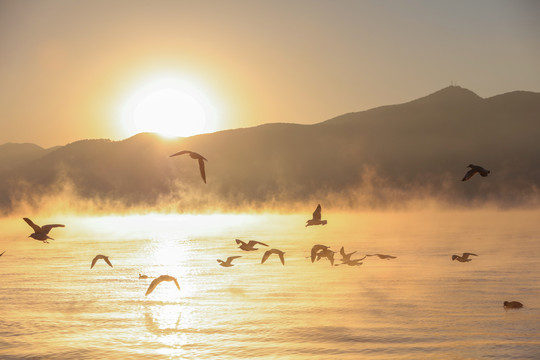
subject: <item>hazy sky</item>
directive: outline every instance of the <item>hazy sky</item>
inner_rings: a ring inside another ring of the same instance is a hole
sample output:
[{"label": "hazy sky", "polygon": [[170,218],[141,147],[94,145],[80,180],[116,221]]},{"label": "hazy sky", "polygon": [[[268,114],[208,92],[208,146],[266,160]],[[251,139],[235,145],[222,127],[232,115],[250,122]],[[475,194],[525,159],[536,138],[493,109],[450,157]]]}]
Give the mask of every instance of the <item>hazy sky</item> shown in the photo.
[{"label": "hazy sky", "polygon": [[540,0],[373,1],[318,0],[266,1],[153,1],[0,0],[0,142],[31,142],[48,147],[88,138],[124,139],[134,133],[123,117],[127,108],[136,108],[142,91],[158,81],[180,84],[205,107],[210,125],[205,131],[251,126],[271,122],[316,123],[345,113],[413,100],[454,83],[487,97],[515,90],[540,91]]}]

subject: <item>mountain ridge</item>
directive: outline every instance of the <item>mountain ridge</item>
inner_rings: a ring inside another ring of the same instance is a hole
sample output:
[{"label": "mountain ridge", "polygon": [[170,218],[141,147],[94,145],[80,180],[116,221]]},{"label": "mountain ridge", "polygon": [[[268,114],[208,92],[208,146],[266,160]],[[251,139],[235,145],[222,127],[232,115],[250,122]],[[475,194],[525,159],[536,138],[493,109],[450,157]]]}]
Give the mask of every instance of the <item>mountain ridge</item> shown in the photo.
[{"label": "mountain ridge", "polygon": [[[323,202],[331,206],[385,207],[408,202],[418,198],[434,197],[443,203],[454,204],[496,203],[500,206],[519,206],[534,203],[538,197],[540,151],[536,141],[540,136],[540,94],[520,91],[503,94],[484,99],[469,90],[457,87],[449,87],[413,101],[345,114],[316,124],[272,123],[176,139],[163,139],[154,134],[138,134],[120,141],[102,139],[82,140],[59,147],[41,157],[25,160],[7,168],[0,160],[0,210],[9,213],[21,208],[20,203],[44,205],[51,200],[41,201],[45,197],[61,197],[66,191],[80,203],[119,204],[125,208],[165,208],[177,211],[202,211],[216,207],[227,210],[249,207],[276,207],[307,202]],[[187,156],[169,158],[169,154],[188,148],[207,157],[207,185],[201,182],[196,162]],[[460,180],[468,163],[478,163],[493,171],[488,178],[474,178],[464,184]]]}]

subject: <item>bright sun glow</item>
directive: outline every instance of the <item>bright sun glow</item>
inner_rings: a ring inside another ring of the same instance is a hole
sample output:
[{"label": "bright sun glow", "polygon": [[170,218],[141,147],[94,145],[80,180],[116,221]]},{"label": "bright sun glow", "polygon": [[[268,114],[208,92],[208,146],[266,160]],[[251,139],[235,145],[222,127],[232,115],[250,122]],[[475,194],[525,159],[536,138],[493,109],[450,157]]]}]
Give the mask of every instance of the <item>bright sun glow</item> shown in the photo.
[{"label": "bright sun glow", "polygon": [[185,137],[216,130],[216,113],[214,105],[209,101],[208,97],[194,81],[189,81],[177,74],[162,74],[152,76],[133,86],[133,90],[122,103],[120,110],[120,116],[125,133],[129,136],[142,132],[154,132],[166,137]]}]

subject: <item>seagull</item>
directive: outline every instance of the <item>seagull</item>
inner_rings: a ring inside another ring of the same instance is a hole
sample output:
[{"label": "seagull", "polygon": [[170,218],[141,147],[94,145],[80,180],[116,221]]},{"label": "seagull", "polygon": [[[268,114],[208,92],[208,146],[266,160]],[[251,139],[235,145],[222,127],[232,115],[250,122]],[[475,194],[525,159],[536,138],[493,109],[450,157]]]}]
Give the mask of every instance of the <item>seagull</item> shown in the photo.
[{"label": "seagull", "polygon": [[319,225],[325,225],[327,224],[327,220],[321,220],[321,206],[319,203],[316,209],[313,213],[312,219],[307,220],[306,225],[304,226]]},{"label": "seagull", "polygon": [[232,263],[233,260],[237,258],[239,258],[242,256],[230,256],[232,257],[228,257],[226,261],[220,260],[222,259],[217,259],[218,264],[224,267],[229,267],[234,266]]},{"label": "seagull", "polygon": [[53,240],[55,240],[54,239],[48,236],[48,234],[52,228],[59,227],[65,227],[65,225],[61,224],[52,224],[41,226],[37,225],[34,223],[28,218],[23,218],[23,219],[27,224],[33,228],[34,231],[35,232],[28,236],[31,237],[37,240],[44,242],[44,243],[48,243],[47,239]]},{"label": "seagull", "polygon": [[340,254],[341,254],[342,258],[341,260],[343,264],[347,263],[347,262],[351,261],[351,256],[357,251],[351,252],[353,253],[346,254],[343,245],[340,250]]},{"label": "seagull", "polygon": [[452,255],[452,260],[456,260],[460,262],[469,262],[473,259],[469,259],[469,257],[470,255],[477,256],[479,255],[472,253],[462,253],[464,254],[460,256],[458,255]]},{"label": "seagull", "polygon": [[314,245],[311,250],[311,262],[313,263],[315,260],[319,252],[325,251],[330,248],[329,247],[329,246],[322,245],[318,244],[319,245]]},{"label": "seagull", "polygon": [[506,308],[522,308],[523,306],[523,304],[517,301],[513,301],[507,302],[509,301],[504,301],[503,305],[505,309]]},{"label": "seagull", "polygon": [[91,265],[91,269],[93,268],[96,263],[99,259],[103,259],[110,267],[114,267],[113,266],[109,260],[109,257],[104,255],[96,255],[93,259]]},{"label": "seagull", "polygon": [[397,258],[395,256],[380,254],[373,254],[369,255],[369,254],[365,256],[377,256],[381,259],[384,259],[388,260]]},{"label": "seagull", "polygon": [[146,279],[149,277],[147,275],[141,274],[139,272],[139,279]]},{"label": "seagull", "polygon": [[171,155],[169,156],[172,157],[184,154],[189,154],[192,159],[196,159],[198,160],[201,176],[205,184],[206,184],[206,180],[205,167],[204,161],[208,161],[206,158],[199,154],[188,150],[184,150]]},{"label": "seagull", "polygon": [[317,253],[317,261],[319,261],[322,257],[326,257],[330,262],[332,267],[333,265],[334,267],[334,256],[335,252],[329,249],[325,249]]},{"label": "seagull", "polygon": [[470,164],[466,167],[472,168],[463,176],[462,181],[465,181],[469,179],[477,173],[478,173],[483,177],[487,177],[490,172],[490,171],[483,168],[483,167],[476,165]]},{"label": "seagull", "polygon": [[242,244],[238,247],[241,249],[245,251],[254,251],[259,249],[257,248],[253,247],[258,244],[260,245],[267,246],[269,245],[257,241],[251,240],[247,243],[239,239],[235,239],[235,240],[237,244]]},{"label": "seagull", "polygon": [[265,252],[262,258],[261,263],[262,264],[266,261],[271,254],[276,254],[278,255],[280,259],[282,264],[285,265],[284,254],[286,254],[282,251],[277,249],[272,249]]},{"label": "seagull", "polygon": [[176,278],[168,275],[161,275],[153,280],[150,284],[145,294],[145,296],[146,296],[153,292],[153,291],[159,283],[163,282],[164,281],[174,281],[175,284],[179,291],[180,287],[178,283]]}]

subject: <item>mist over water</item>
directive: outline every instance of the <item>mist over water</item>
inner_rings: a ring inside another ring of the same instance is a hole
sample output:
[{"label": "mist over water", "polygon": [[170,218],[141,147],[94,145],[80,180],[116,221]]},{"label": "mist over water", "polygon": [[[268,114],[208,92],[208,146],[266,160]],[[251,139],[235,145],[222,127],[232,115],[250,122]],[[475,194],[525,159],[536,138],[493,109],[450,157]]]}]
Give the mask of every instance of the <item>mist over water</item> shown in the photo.
[{"label": "mist over water", "polygon": [[[0,358],[32,357],[93,359],[98,358],[137,358],[233,359],[244,358],[339,359],[498,358],[535,359],[540,351],[540,290],[538,286],[540,243],[537,210],[443,210],[367,212],[336,212],[323,208],[323,219],[329,220],[326,226],[303,227],[310,214],[224,214],[198,215],[156,214],[93,216],[69,215],[33,218],[38,223],[64,222],[67,227],[50,232],[56,240],[47,245],[27,237],[32,230],[18,217],[0,219],[3,234],[0,251],[7,250],[0,260],[2,315],[0,319]],[[312,264],[308,258],[312,245],[323,244],[338,252],[342,245],[347,252],[357,251],[353,258],[375,253],[389,254],[398,257],[390,261],[368,256],[361,266],[333,266],[323,259]],[[285,252],[285,267],[274,256],[260,264],[265,247],[251,253],[238,250],[235,238],[260,241]],[[178,291],[172,282],[163,282],[149,296],[143,296],[152,279],[164,273],[177,277],[182,290]],[[480,255],[467,263],[452,261],[450,255],[469,251]],[[109,255],[113,268],[100,261],[90,270],[91,259],[98,254]],[[241,255],[230,269],[219,266],[216,260]],[[522,301],[524,309],[503,310],[504,300]],[[139,279],[138,274],[147,274],[150,279]]]}]

